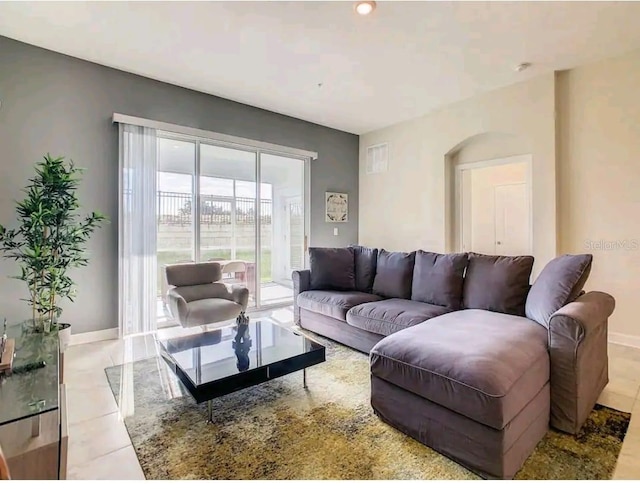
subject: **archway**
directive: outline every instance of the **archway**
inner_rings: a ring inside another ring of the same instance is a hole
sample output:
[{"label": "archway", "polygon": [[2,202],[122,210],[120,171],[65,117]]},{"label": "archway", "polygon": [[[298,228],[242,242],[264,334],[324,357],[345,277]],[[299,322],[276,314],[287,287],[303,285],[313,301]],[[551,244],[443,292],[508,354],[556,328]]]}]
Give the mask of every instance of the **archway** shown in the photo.
[{"label": "archway", "polygon": [[461,197],[456,189],[456,167],[489,160],[497,162],[502,159],[518,155],[526,155],[531,163],[531,144],[526,139],[514,134],[498,132],[486,132],[470,136],[454,146],[444,155],[445,175],[445,249],[449,252],[459,251],[461,240],[460,233]]}]

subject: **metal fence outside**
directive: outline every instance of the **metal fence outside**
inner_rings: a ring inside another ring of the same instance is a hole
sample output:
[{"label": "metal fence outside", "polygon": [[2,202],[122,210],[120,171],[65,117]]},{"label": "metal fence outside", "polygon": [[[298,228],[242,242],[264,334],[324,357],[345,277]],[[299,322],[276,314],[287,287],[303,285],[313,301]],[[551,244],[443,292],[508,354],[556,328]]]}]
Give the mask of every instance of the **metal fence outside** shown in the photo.
[{"label": "metal fence outside", "polygon": [[[233,220],[237,224],[255,224],[255,217],[256,199],[241,197],[229,197],[210,195],[200,195],[200,225],[211,225],[232,224]],[[193,199],[190,193],[158,191],[157,195],[158,223],[183,226],[192,224],[193,219]],[[271,224],[272,216],[272,199],[261,199],[260,206],[260,225]]]}]

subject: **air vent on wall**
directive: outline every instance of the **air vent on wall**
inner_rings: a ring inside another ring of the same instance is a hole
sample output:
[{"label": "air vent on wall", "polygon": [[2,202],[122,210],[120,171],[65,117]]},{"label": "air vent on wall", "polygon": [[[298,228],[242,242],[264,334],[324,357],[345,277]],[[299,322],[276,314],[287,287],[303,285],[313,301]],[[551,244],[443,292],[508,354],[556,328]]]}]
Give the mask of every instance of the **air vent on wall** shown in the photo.
[{"label": "air vent on wall", "polygon": [[388,170],[388,143],[382,143],[367,147],[367,161],[366,172],[367,174],[384,173]]}]

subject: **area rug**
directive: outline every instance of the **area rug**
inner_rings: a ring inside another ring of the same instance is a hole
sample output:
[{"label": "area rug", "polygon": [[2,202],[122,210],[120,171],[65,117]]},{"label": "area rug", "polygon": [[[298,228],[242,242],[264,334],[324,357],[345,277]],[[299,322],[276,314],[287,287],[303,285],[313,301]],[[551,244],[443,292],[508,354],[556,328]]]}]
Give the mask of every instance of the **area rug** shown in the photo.
[{"label": "area rug", "polygon": [[[111,387],[125,417],[124,421],[144,473],[148,479],[478,479],[474,473],[380,421],[369,405],[369,369],[367,356],[322,338],[327,348],[327,362],[307,369],[308,390],[303,389],[301,372],[293,374],[214,400],[214,424],[206,424],[206,403],[197,405],[160,358],[152,358],[105,370]],[[611,479],[631,415],[597,405],[580,434],[575,437],[550,430],[517,475],[516,479]]]}]

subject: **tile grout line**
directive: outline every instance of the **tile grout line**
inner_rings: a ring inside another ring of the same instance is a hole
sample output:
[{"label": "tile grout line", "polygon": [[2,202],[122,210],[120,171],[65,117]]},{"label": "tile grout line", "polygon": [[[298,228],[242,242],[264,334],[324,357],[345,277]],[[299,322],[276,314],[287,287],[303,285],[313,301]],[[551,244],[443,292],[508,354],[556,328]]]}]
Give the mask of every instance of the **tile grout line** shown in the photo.
[{"label": "tile grout line", "polygon": [[[622,458],[625,451],[625,447],[628,447],[630,442],[629,434],[629,428],[635,425],[630,424],[621,448],[616,461],[616,465],[614,469],[613,475],[617,480],[616,473],[620,470],[626,470],[622,468],[627,466],[629,462],[625,462]],[[640,405],[638,399],[640,396],[640,386],[639,386],[633,403],[631,409],[631,421],[633,421],[633,412],[636,406],[636,405]]]},{"label": "tile grout line", "polygon": [[[131,443],[123,446],[109,451],[78,464],[72,464],[74,463],[69,464],[68,469],[69,470],[73,468],[80,468],[84,466],[94,462],[99,459],[109,455],[115,452],[131,447],[135,454],[135,449]],[[136,454],[136,460],[139,465],[139,462]]]},{"label": "tile grout line", "polygon": [[[70,421],[70,431],[72,426],[76,428],[84,423],[92,423],[109,416],[116,415],[117,418],[115,423],[122,423],[124,429],[127,437],[128,443],[124,445],[104,453],[78,464],[71,463],[69,466],[69,471],[75,468],[79,468],[80,469],[101,458],[123,449],[131,447],[135,455],[135,449],[132,444],[130,436],[123,421],[119,415],[120,411],[116,401],[116,409],[111,412],[102,414],[78,421]],[[110,367],[99,367],[91,369],[86,369],[86,371],[94,374],[98,374],[106,377],[105,369]],[[107,385],[85,387],[93,389],[107,388],[112,393],[110,387],[107,382]],[[112,358],[110,354],[106,354],[112,364],[111,367],[115,366]],[[136,463],[140,464],[136,454]],[[78,389],[82,389],[80,386]]]},{"label": "tile grout line", "polygon": [[[91,421],[95,421],[105,417],[110,416],[114,414],[118,414],[120,409],[116,410],[116,411],[99,415],[82,421],[69,423],[71,427],[71,425],[76,425],[84,423]],[[125,423],[119,418],[118,418],[118,422]]]},{"label": "tile grout line", "polygon": [[119,413],[119,408],[114,411],[107,413],[95,416],[77,421],[71,421],[70,420],[69,425],[70,430],[72,426],[75,426],[86,422],[93,421],[94,421],[105,416],[106,416]]},{"label": "tile grout line", "polygon": [[[104,454],[77,465],[70,465],[68,471],[70,474],[74,469],[76,470],[84,468],[92,463],[94,463],[98,460],[124,449],[131,447],[135,461],[139,468],[144,480],[146,480],[145,476],[134,448],[132,444],[130,444],[123,447],[116,449]],[[85,479],[74,479],[77,480],[87,480]]]},{"label": "tile grout line", "polygon": [[113,414],[117,414],[120,412],[120,408],[117,402],[109,385],[101,385],[99,386],[95,386],[84,388],[75,388],[71,386],[66,386],[71,390],[78,390],[97,389],[95,390],[103,389],[107,389],[109,393],[113,398],[115,406],[115,410],[108,412],[91,416],[85,419],[78,420],[74,420],[70,414],[69,419],[69,427],[73,426],[78,425],[85,422],[94,421],[100,418]]}]

